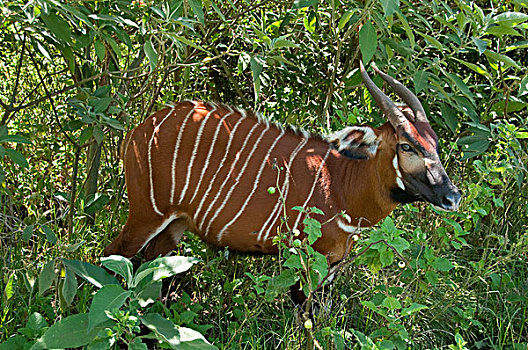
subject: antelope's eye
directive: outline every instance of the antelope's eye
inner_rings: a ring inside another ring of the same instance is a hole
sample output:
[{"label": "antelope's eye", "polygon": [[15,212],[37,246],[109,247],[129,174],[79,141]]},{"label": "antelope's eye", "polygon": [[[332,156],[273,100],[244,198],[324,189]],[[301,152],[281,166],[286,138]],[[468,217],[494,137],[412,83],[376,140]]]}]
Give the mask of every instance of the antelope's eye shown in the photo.
[{"label": "antelope's eye", "polygon": [[407,152],[411,152],[413,150],[411,146],[409,144],[403,143],[404,144],[400,144],[400,149],[401,147],[402,151]]}]

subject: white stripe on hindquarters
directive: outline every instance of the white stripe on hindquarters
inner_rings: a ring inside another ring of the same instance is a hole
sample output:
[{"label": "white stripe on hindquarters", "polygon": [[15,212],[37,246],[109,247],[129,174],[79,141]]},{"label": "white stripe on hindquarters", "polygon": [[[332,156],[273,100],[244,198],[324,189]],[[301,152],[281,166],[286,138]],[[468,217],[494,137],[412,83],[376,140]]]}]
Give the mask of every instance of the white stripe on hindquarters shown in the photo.
[{"label": "white stripe on hindquarters", "polygon": [[172,105],[170,110],[161,121],[159,124],[154,127],[153,132],[149,141],[147,153],[148,161],[149,185],[150,183],[150,198],[153,209],[156,214],[163,216],[163,213],[157,208],[154,192],[153,174],[152,167],[152,144],[155,137],[163,123],[173,114],[175,107],[176,106]]},{"label": "white stripe on hindquarters", "polygon": [[195,111],[197,105],[193,100],[192,102],[195,106],[186,116],[181,124],[180,128],[175,145],[171,167],[171,179],[172,179],[170,199],[170,204],[174,204],[174,200],[176,181],[175,169],[176,167],[176,161],[178,154],[179,149],[182,136],[188,120]]}]

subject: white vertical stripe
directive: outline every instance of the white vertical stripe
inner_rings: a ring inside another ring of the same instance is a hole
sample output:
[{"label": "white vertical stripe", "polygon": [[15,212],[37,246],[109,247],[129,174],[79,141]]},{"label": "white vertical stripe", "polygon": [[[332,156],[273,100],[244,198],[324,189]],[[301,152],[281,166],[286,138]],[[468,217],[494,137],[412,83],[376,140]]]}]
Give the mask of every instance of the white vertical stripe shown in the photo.
[{"label": "white vertical stripe", "polygon": [[213,137],[212,142],[209,148],[208,154],[207,154],[205,162],[200,175],[199,181],[196,187],[193,195],[190,201],[188,202],[192,203],[195,198],[197,194],[206,171],[209,165],[210,160],[219,132],[221,129],[223,125],[223,123],[226,118],[234,113],[234,111],[231,107],[227,106],[225,107],[230,111],[224,115],[218,123]]},{"label": "white vertical stripe", "polygon": [[211,114],[215,112],[217,108],[216,104],[211,104],[213,105],[213,109],[209,111],[205,117],[201,122],[201,124],[196,136],[194,147],[191,156],[189,163],[187,166],[187,172],[185,184],[181,192],[178,204],[182,204],[181,203],[185,195],[189,185],[190,179],[192,172],[193,165],[196,155],[201,139],[202,134],[206,124]]},{"label": "white vertical stripe", "polygon": [[[267,160],[278,142],[284,135],[285,131],[281,129],[281,133],[275,140],[269,148],[268,152],[267,152],[262,161],[258,172],[256,177],[254,181],[253,187],[250,193],[234,218],[221,229],[218,234],[217,239],[220,244],[222,236],[229,226],[231,226],[242,214],[255,192],[257,188]],[[235,184],[233,188],[237,185]]]},{"label": "white vertical stripe", "polygon": [[194,215],[193,219],[196,223],[197,216],[198,217],[203,205],[204,205],[206,199],[212,188],[218,174],[227,158],[234,136],[238,128],[241,124],[244,119],[246,119],[245,115],[241,115],[243,116],[238,120],[230,134],[224,155],[215,173],[212,178],[206,191],[203,196],[197,209]]},{"label": "white vertical stripe", "polygon": [[173,114],[175,107],[176,106],[172,105],[170,110],[161,121],[156,127],[155,125],[153,132],[149,141],[147,153],[148,159],[148,170],[149,174],[150,192],[150,198],[153,209],[158,215],[163,216],[163,214],[157,207],[155,198],[154,193],[153,175],[152,166],[152,144],[155,137],[164,121]]},{"label": "white vertical stripe", "polygon": [[290,156],[287,167],[284,181],[281,192],[281,196],[279,196],[278,200],[273,210],[259,232],[257,240],[259,240],[266,229],[266,231],[263,240],[266,240],[273,225],[279,217],[281,212],[281,204],[286,203],[289,188],[289,184],[291,175],[290,170],[294,160],[301,149],[305,146],[308,141],[308,138],[303,138],[293,151]]},{"label": "white vertical stripe", "polygon": [[[202,229],[207,216],[220,196],[223,189],[227,183],[237,163],[240,158],[239,157],[242,153],[247,145],[253,133],[261,124],[254,122],[254,125],[246,137],[242,146],[237,152],[238,156],[235,159],[230,168],[228,173],[225,178],[224,181],[217,192],[216,195],[209,205],[208,208],[204,214],[200,223],[199,228]],[[208,230],[206,230],[204,235],[208,235]],[[208,227],[209,229],[210,225],[209,223]]]},{"label": "white vertical stripe", "polygon": [[150,235],[149,236],[138,251],[138,252],[142,250],[148,243],[165,229],[171,222],[177,218],[178,218],[179,214],[174,214],[169,217],[170,218],[165,219],[159,227]]},{"label": "white vertical stripe", "polygon": [[190,117],[194,112],[197,105],[194,101],[190,101],[195,105],[191,110],[186,116],[180,126],[180,128],[175,145],[171,167],[171,175],[172,183],[171,188],[170,203],[173,204],[174,200],[176,181],[175,171],[176,169],[176,161],[178,154],[179,149],[182,136],[187,122]]},{"label": "white vertical stripe", "polygon": [[[231,187],[225,197],[219,208],[218,208],[213,216],[209,222],[209,223],[205,231],[206,236],[207,235],[211,226],[214,221],[220,214],[226,205],[232,194],[235,188],[238,184],[245,171],[247,167],[251,162],[251,158],[256,150],[265,134],[269,129],[269,125],[266,125],[265,129],[261,133],[258,138],[254,143],[253,147],[250,152],[243,166],[235,180],[235,183]],[[224,182],[227,183],[229,175]],[[232,171],[234,168],[234,163],[231,169]],[[239,154],[242,155],[242,149]],[[261,123],[256,125],[262,125]]]},{"label": "white vertical stripe", "polygon": [[[307,205],[311,198],[313,194],[323,167],[329,154],[330,154],[331,148],[329,148],[324,157],[316,173],[312,187],[308,196],[302,207],[302,208],[306,208]],[[300,219],[303,213],[301,211],[297,217],[297,218],[293,227],[293,229],[296,229],[298,225]]]}]

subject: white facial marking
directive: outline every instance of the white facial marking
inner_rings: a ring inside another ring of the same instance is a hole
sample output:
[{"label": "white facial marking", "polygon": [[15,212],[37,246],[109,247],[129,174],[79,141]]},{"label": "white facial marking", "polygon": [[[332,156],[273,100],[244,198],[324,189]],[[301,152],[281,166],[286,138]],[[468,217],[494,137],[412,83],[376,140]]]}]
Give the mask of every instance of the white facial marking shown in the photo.
[{"label": "white facial marking", "polygon": [[402,180],[402,175],[399,169],[398,162],[398,158],[397,154],[396,154],[393,159],[393,161],[392,163],[394,168],[396,172],[396,182],[398,186],[399,187],[403,190],[405,190],[405,188],[404,184]]}]

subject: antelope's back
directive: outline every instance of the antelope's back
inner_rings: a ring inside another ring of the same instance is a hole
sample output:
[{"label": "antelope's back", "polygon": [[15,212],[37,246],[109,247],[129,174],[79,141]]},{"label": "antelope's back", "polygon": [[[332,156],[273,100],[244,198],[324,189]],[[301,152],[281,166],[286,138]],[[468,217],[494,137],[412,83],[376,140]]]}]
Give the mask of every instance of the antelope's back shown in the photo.
[{"label": "antelope's back", "polygon": [[[272,253],[277,249],[270,242],[284,209],[279,192],[284,196],[287,208],[304,203],[316,185],[314,175],[323,160],[312,159],[313,166],[299,166],[310,156],[318,153],[320,146],[322,154],[328,155],[330,147],[323,142],[316,142],[307,135],[300,135],[259,120],[254,116],[229,107],[195,102],[183,102],[157,112],[134,130],[126,151],[125,168],[131,215],[155,215],[169,217],[186,217],[189,221],[189,228],[207,242],[220,246],[227,246],[236,250]],[[278,184],[279,191],[271,195],[267,189]],[[290,171],[294,168],[298,169],[293,182]],[[294,223],[298,216],[288,211]],[[309,179],[310,184],[304,184],[302,179]]]}]

